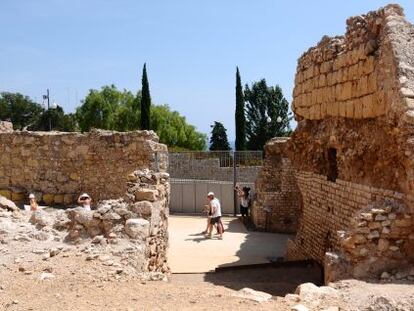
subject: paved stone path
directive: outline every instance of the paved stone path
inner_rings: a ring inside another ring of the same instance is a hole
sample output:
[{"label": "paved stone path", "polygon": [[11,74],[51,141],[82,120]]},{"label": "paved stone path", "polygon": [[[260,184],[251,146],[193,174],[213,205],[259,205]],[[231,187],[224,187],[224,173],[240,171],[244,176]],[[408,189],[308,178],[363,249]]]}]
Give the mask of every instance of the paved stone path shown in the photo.
[{"label": "paved stone path", "polygon": [[213,271],[218,267],[244,265],[248,264],[267,263],[270,259],[283,256],[285,252],[287,239],[293,235],[247,231],[243,224],[237,218],[225,217],[223,221],[226,232],[224,234],[223,240],[214,237],[207,240],[201,232],[205,230],[206,224],[206,218],[195,216],[182,216],[172,215],[169,219],[169,246],[168,260],[173,273],[201,273]]}]

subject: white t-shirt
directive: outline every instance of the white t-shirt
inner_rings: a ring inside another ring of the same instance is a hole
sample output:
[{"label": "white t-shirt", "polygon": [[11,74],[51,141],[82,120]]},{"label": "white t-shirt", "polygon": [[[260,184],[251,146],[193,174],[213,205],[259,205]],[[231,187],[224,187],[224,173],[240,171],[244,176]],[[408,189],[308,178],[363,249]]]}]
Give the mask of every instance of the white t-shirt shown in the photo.
[{"label": "white t-shirt", "polygon": [[216,198],[214,198],[214,199],[210,201],[210,204],[211,208],[215,210],[213,214],[212,213],[212,218],[218,217],[222,216],[221,211],[221,206],[220,201]]},{"label": "white t-shirt", "polygon": [[249,198],[245,198],[244,196],[240,198],[240,202],[241,206],[245,207],[245,208],[249,207]]}]

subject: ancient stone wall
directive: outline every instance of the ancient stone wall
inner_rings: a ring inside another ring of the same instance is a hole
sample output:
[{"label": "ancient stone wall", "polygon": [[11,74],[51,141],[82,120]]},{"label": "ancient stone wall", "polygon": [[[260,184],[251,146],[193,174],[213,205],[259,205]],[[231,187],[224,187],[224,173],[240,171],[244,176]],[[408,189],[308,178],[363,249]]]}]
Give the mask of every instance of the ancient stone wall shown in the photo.
[{"label": "ancient stone wall", "polygon": [[0,132],[12,132],[13,130],[13,124],[11,122],[5,121],[0,121]]},{"label": "ancient stone wall", "polygon": [[[185,152],[183,153],[169,153],[169,164],[168,168],[171,178],[184,179],[212,180],[225,181],[233,181],[233,168],[231,162],[230,155],[222,159],[224,165],[220,165],[220,158],[197,158],[190,152]],[[237,182],[254,182],[261,168],[260,166],[237,165]]]},{"label": "ancient stone wall", "polygon": [[265,157],[262,169],[259,174],[255,184],[256,196],[251,212],[251,218],[256,228],[267,231],[291,233],[296,232],[299,217],[301,209],[301,195],[296,180],[293,167],[284,150],[287,144],[288,138],[275,138],[266,144],[265,149]]},{"label": "ancient stone wall", "polygon": [[338,180],[334,183],[327,180],[326,176],[306,172],[297,173],[297,180],[303,199],[304,208],[299,229],[295,241],[289,241],[288,258],[297,260],[310,258],[324,264],[326,252],[340,253],[349,266],[348,275],[358,278],[368,274],[379,275],[386,269],[394,268],[405,264],[414,259],[414,235],[412,228],[414,224],[408,208],[404,203],[405,195],[394,191]]},{"label": "ancient stone wall", "polygon": [[390,5],[373,12],[348,19],[346,35],[333,38],[324,37],[318,45],[310,49],[299,59],[292,107],[299,124],[288,143],[287,152],[296,172],[298,184],[303,198],[303,210],[296,239],[288,243],[288,258],[293,259],[311,258],[325,264],[327,280],[348,277],[378,277],[384,271],[413,263],[414,225],[412,221],[414,210],[414,115],[413,111],[414,87],[414,26],[405,19],[401,8],[397,5]]},{"label": "ancient stone wall", "polygon": [[121,197],[124,193],[128,174],[137,169],[152,168],[166,171],[167,161],[167,146],[158,143],[158,139],[153,132],[142,131],[123,133],[103,131],[93,131],[85,134],[75,133],[14,131],[0,134],[0,194],[17,201],[21,201],[27,198],[27,193],[34,192],[39,202],[43,202],[48,205],[57,204],[73,204],[80,193],[85,192],[89,193],[95,202],[100,200]]}]

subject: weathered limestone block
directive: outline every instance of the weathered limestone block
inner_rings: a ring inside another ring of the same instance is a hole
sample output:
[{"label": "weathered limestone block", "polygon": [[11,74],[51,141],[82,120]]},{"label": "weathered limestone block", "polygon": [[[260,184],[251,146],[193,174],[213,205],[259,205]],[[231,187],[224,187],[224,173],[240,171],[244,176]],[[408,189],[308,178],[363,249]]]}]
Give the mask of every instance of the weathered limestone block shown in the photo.
[{"label": "weathered limestone block", "polygon": [[128,219],[125,224],[125,231],[131,238],[136,239],[146,239],[149,235],[149,223],[147,220],[138,218],[139,219]]},{"label": "weathered limestone block", "polygon": [[155,201],[158,194],[158,190],[154,189],[138,189],[135,193],[135,199],[138,201],[148,201],[153,202]]},{"label": "weathered limestone block", "polygon": [[2,196],[10,200],[11,198],[11,191],[7,189],[0,189],[0,196]]},{"label": "weathered limestone block", "polygon": [[13,126],[12,122],[4,121],[0,121],[0,132],[3,132],[8,133],[13,132]]},{"label": "weathered limestone block", "polygon": [[1,195],[0,196],[0,208],[11,211],[17,211],[18,209],[14,202]]},{"label": "weathered limestone block", "polygon": [[52,205],[54,202],[54,195],[52,194],[47,194],[47,193],[43,195],[43,202],[47,205]]}]

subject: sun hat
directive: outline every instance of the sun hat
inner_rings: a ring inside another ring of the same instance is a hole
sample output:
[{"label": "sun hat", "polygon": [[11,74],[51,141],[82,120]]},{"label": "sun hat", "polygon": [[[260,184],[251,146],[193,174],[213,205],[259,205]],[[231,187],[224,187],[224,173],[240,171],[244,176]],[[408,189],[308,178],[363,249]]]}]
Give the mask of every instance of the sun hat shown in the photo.
[{"label": "sun hat", "polygon": [[214,193],[210,191],[211,192],[208,192],[207,196],[214,196]]},{"label": "sun hat", "polygon": [[86,193],[84,193],[79,197],[82,198],[89,198],[90,200],[90,196]]},{"label": "sun hat", "polygon": [[29,199],[35,199],[35,195],[32,193],[29,194]]}]

